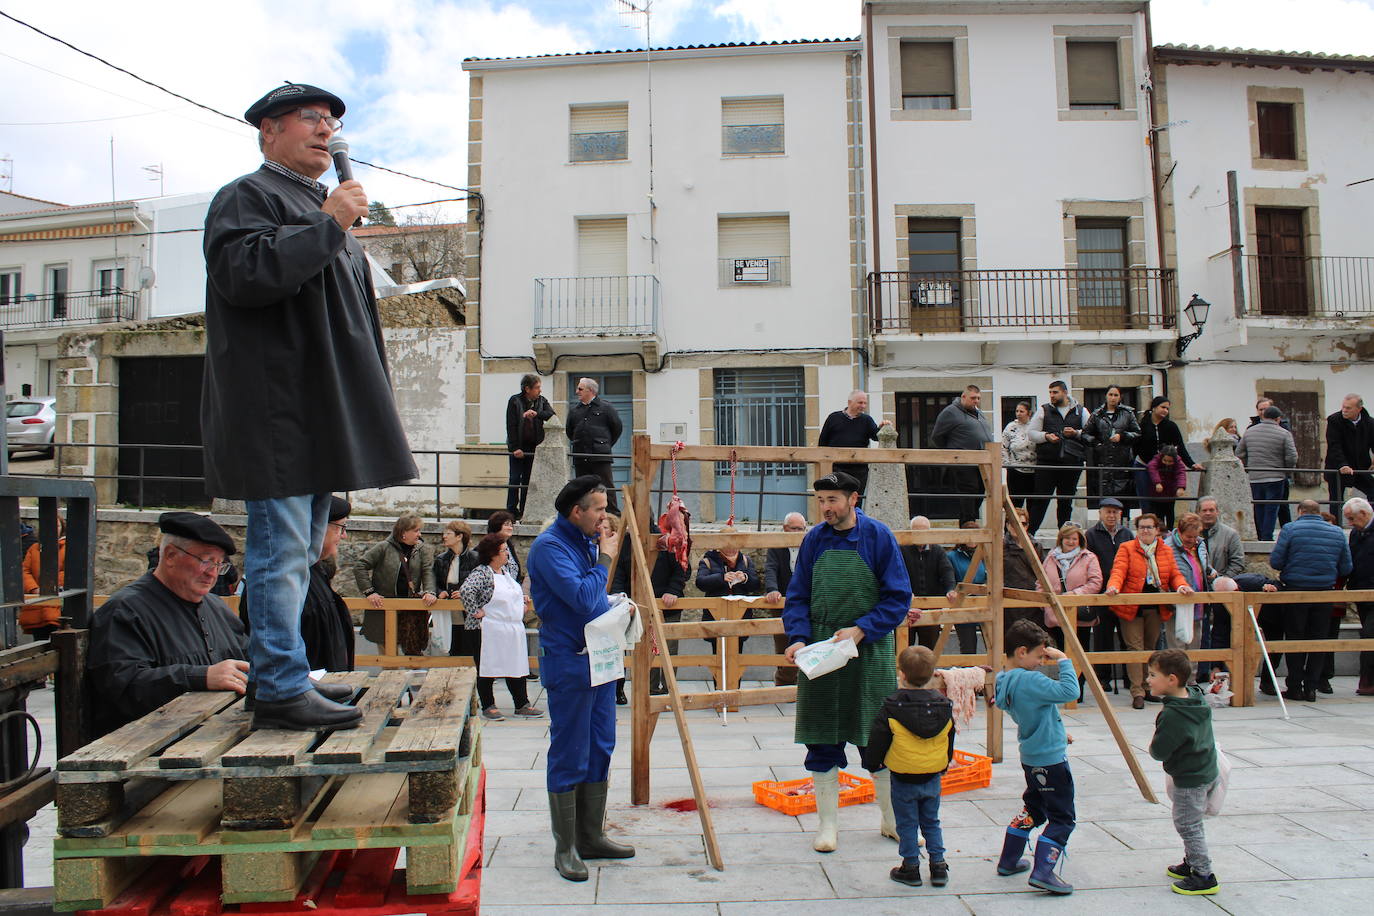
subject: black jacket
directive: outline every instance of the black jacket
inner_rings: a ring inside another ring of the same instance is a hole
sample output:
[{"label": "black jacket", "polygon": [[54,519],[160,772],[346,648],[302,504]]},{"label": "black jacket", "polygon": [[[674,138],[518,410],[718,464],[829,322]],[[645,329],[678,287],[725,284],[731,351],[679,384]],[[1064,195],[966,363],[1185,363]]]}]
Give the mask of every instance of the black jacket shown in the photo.
[{"label": "black jacket", "polygon": [[904,545],[900,549],[910,579],[912,594],[916,596],[943,596],[955,588],[956,580],[954,571],[946,552],[936,545],[927,546],[923,551],[918,545]]},{"label": "black jacket", "polygon": [[1179,428],[1172,419],[1166,418],[1156,426],[1147,413],[1140,421],[1140,434],[1135,443],[1135,455],[1144,465],[1159,452],[1160,446],[1167,444],[1175,445],[1185,467],[1190,468],[1196,463],[1188,452]]},{"label": "black jacket", "polygon": [[861,753],[862,764],[871,772],[882,769],[894,739],[889,720],[895,720],[905,729],[920,738],[934,738],[948,725],[948,748],[944,767],[938,772],[914,774],[892,771],[892,779],[906,783],[923,783],[939,776],[953,759],[956,728],[952,725],[952,702],[938,690],[920,688],[900,688],[896,693],[886,698],[882,708],[871,724],[869,742]]},{"label": "black jacket", "polygon": [[791,552],[789,548],[768,548],[765,559],[764,588],[765,593],[776,591],[785,596],[789,587],[793,572],[792,567]]},{"label": "black jacket", "polygon": [[[459,587],[479,562],[475,549],[469,549],[458,556],[451,549],[445,548],[436,555],[433,564],[435,586],[438,592],[449,591],[447,580],[454,557],[459,556],[459,574],[458,583]],[[455,588],[451,597],[457,597]]]},{"label": "black jacket", "polygon": [[355,666],[355,640],[351,614],[342,598],[332,587],[329,577],[318,562],[310,568],[310,580],[301,620],[301,634],[306,647],[310,670],[353,671]]},{"label": "black jacket", "polygon": [[[1133,409],[1122,404],[1114,413],[1109,413],[1105,405],[1093,412],[1091,417],[1097,442],[1096,447],[1096,461],[1099,466],[1107,468],[1129,468],[1134,454],[1134,444],[1142,432]],[[1113,435],[1120,435],[1120,442],[1110,442]]]},{"label": "black jacket", "polygon": [[1349,536],[1349,543],[1352,559],[1352,570],[1345,583],[1345,587],[1351,589],[1367,589],[1374,588],[1374,526],[1361,529],[1351,529]]},{"label": "black jacket", "polygon": [[378,312],[365,255],[356,239],[320,208],[324,196],[265,167],[221,188],[208,208],[203,244],[206,261],[206,348],[201,414],[206,490],[211,497],[260,499],[386,487],[407,482],[419,476],[394,399]]},{"label": "black jacket", "polygon": [[[656,599],[666,594],[682,597],[685,591],[688,572],[678,563],[671,551],[661,550],[657,552],[651,575],[651,581]],[[633,552],[628,537],[622,539],[620,554],[611,588],[612,593],[631,594],[632,583],[631,576]],[[651,530],[657,534],[657,525],[651,525]]]},{"label": "black jacket", "polygon": [[[536,449],[544,440],[544,422],[553,417],[554,411],[546,398],[540,394],[532,401],[525,399],[523,391],[512,395],[508,402],[506,416],[507,447],[510,452],[521,450],[527,453]],[[537,413],[533,419],[524,417],[525,411],[532,409]]]},{"label": "black jacket", "polygon": [[1110,577],[1117,551],[1122,544],[1135,538],[1131,530],[1126,524],[1118,525],[1114,536],[1100,521],[1087,529],[1084,535],[1085,546],[1097,557],[1105,581]]},{"label": "black jacket", "polygon": [[[1059,436],[1058,442],[1045,441],[1036,445],[1037,465],[1073,465],[1086,463],[1095,442],[1095,428],[1088,411],[1080,404],[1073,402],[1067,415],[1061,414],[1058,408],[1047,401],[1042,406],[1040,412],[1043,433]],[[1067,426],[1078,429],[1078,435],[1072,437],[1064,436],[1063,431]]]},{"label": "black jacket", "polygon": [[567,432],[574,456],[581,455],[610,455],[614,444],[621,434],[623,427],[622,422],[613,406],[597,396],[587,403],[575,405],[569,412],[567,427]]},{"label": "black jacket", "polygon": [[714,598],[736,595],[746,596],[758,594],[761,584],[757,571],[747,553],[740,552],[734,571],[746,573],[746,581],[733,586],[727,586],[724,579],[727,568],[720,552],[716,550],[709,550],[703,556],[699,564],[696,576],[696,583],[704,596]]},{"label": "black jacket", "polygon": [[87,662],[89,707],[96,736],[105,734],[152,711],[180,695],[193,690],[206,690],[207,667],[228,659],[247,660],[247,643],[242,622],[217,595],[209,595],[197,605],[181,600],[151,573],[147,573],[113,594],[93,616]]},{"label": "black jacket", "polygon": [[1371,469],[1371,452],[1374,448],[1374,420],[1366,410],[1362,408],[1358,420],[1354,423],[1344,418],[1339,410],[1327,417],[1325,437],[1327,448],[1324,468],[1336,469],[1346,465],[1358,471]]}]

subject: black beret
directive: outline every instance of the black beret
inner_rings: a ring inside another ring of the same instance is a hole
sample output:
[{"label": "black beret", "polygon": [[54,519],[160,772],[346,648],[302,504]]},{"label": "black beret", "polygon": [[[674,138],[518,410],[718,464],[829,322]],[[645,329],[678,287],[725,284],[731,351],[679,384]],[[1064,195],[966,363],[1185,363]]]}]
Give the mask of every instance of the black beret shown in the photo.
[{"label": "black beret", "polygon": [[584,475],[576,478],[564,486],[556,498],[555,503],[555,508],[559,515],[567,517],[572,509],[583,497],[596,488],[604,485],[602,479],[595,475]]},{"label": "black beret", "polygon": [[328,519],[331,523],[347,517],[351,514],[351,505],[349,501],[343,498],[336,496],[331,496],[331,501]]},{"label": "black beret", "polygon": [[857,479],[847,473],[837,471],[817,479],[812,486],[813,491],[842,491],[848,493],[860,493],[860,485]]},{"label": "black beret", "polygon": [[317,102],[325,102],[329,104],[332,115],[336,118],[341,118],[346,110],[342,100],[335,95],[318,87],[305,84],[288,83],[273,89],[248,108],[244,115],[246,122],[257,128],[263,119],[277,112]]},{"label": "black beret", "polygon": [[233,555],[236,551],[234,541],[224,529],[209,517],[186,511],[163,512],[158,519],[159,528],[163,533],[179,536],[223,549],[226,555]]}]

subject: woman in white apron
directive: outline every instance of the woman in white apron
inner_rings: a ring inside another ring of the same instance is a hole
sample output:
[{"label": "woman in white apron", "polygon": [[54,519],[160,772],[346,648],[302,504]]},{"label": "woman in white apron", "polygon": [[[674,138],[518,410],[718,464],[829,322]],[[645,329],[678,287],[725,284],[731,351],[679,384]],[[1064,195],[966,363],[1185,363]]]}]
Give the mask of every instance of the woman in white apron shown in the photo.
[{"label": "woman in white apron", "polygon": [[524,623],[524,593],[511,574],[509,549],[501,535],[489,534],[476,546],[478,565],[460,588],[460,595],[469,616],[480,623],[480,650],[478,654],[478,690],[484,718],[491,720],[505,719],[495,704],[494,684],[497,677],[504,678],[514,703],[516,716],[533,717],[542,715],[542,711],[530,706],[525,677],[529,672]]}]

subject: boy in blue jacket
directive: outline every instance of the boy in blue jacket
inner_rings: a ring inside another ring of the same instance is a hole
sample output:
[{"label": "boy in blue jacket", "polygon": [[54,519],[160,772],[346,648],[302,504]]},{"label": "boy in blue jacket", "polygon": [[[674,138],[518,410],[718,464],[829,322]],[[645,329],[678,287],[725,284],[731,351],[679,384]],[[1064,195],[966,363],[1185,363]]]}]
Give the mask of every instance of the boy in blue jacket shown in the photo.
[{"label": "boy in blue jacket", "polygon": [[[995,704],[1008,713],[1018,726],[1018,746],[1027,787],[1023,797],[1023,810],[1013,819],[1007,829],[997,871],[1004,876],[1025,872],[1031,865],[1021,857],[1033,829],[1045,825],[1035,849],[1034,866],[1028,884],[1056,895],[1072,894],[1073,888],[1054,873],[1075,825],[1074,786],[1067,758],[1067,737],[1057,706],[1078,699],[1078,680],[1072,662],[1060,651],[1050,646],[1048,633],[1031,619],[1016,620],[1006,633],[1004,649],[1010,667],[996,675]],[[1039,670],[1046,659],[1058,662],[1058,679],[1048,678]]]}]

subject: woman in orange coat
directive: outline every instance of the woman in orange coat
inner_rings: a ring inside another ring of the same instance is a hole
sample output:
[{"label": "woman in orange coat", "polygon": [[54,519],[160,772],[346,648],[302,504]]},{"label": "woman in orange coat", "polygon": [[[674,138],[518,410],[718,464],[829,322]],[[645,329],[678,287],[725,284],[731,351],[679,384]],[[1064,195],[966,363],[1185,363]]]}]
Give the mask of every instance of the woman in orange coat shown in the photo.
[{"label": "woman in orange coat", "polygon": [[[25,605],[19,611],[19,623],[23,630],[37,639],[45,639],[58,629],[61,610],[61,603]],[[22,565],[25,594],[37,594],[39,590],[39,579],[41,567],[40,543],[33,543],[25,554]],[[65,561],[65,520],[58,516],[58,586],[60,590],[64,583]]]},{"label": "woman in orange coat", "polygon": [[[1145,513],[1135,519],[1137,538],[1120,545],[1104,595],[1113,596],[1119,594],[1154,593],[1171,590],[1190,595],[1193,590],[1178,570],[1172,550],[1160,538],[1160,521],[1153,513]],[[1164,622],[1173,617],[1172,605],[1157,606],[1113,605],[1109,609],[1120,618],[1123,640],[1130,651],[1153,650],[1157,644]],[[1145,698],[1144,681],[1145,664],[1136,663],[1127,665],[1133,708],[1144,709]]]}]

